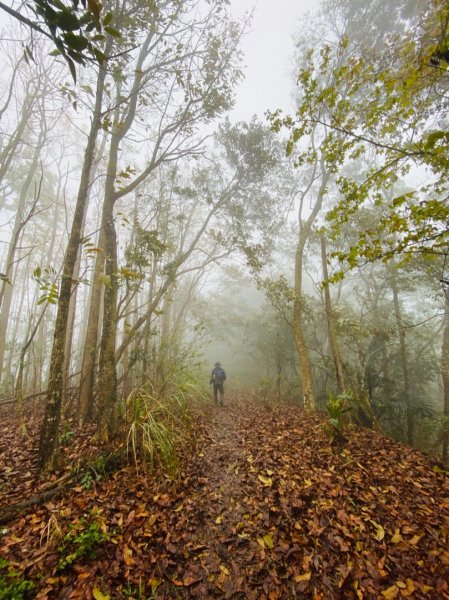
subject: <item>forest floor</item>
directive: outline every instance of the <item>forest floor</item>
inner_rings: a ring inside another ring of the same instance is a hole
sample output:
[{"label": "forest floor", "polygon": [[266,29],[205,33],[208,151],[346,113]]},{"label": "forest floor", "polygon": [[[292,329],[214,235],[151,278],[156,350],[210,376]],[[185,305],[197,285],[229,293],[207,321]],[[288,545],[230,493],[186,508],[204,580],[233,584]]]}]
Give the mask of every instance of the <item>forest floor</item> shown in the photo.
[{"label": "forest floor", "polygon": [[[34,508],[0,527],[0,598],[71,598],[103,600],[118,598],[183,598],[282,599],[309,598],[317,600],[333,599],[449,598],[449,476],[424,455],[369,430],[355,428],[347,433],[347,444],[333,447],[325,433],[322,419],[290,406],[273,406],[232,398],[225,407],[193,406],[195,440],[180,450],[181,470],[175,481],[157,472],[149,475],[132,464],[104,477],[77,484],[61,496]],[[22,448],[16,424],[5,417],[0,424],[0,462],[3,466],[0,505],[11,504],[39,490],[35,480],[36,439],[31,438],[26,448]],[[70,446],[80,451],[87,448],[85,433]]]}]

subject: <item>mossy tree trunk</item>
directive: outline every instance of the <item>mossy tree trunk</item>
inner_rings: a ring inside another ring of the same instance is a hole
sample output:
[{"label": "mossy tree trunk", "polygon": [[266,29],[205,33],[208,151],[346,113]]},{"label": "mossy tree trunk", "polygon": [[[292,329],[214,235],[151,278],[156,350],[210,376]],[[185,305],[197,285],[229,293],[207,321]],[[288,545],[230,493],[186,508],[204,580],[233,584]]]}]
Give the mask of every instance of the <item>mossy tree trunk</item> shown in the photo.
[{"label": "mossy tree trunk", "polygon": [[63,370],[64,366],[66,338],[73,277],[82,234],[83,220],[91,182],[90,175],[95,153],[95,149],[102,118],[101,110],[106,72],[106,65],[99,67],[94,111],[86,147],[72,226],[66,251],[64,257],[60,287],[58,297],[58,303],[51,356],[46,408],[40,436],[39,453],[39,468],[40,472],[51,470],[54,466],[58,454],[59,440],[59,426],[60,422],[63,392]]}]

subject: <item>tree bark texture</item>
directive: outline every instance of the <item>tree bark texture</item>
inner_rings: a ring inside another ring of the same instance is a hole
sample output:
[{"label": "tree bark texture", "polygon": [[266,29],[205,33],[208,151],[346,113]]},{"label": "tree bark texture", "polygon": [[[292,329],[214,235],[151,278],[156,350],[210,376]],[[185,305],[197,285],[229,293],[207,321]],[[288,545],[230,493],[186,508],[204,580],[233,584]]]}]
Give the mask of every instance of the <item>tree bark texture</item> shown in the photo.
[{"label": "tree bark texture", "polygon": [[399,339],[400,361],[403,378],[404,392],[407,408],[407,443],[413,447],[415,435],[415,415],[412,406],[412,394],[407,354],[407,347],[405,334],[405,330],[402,323],[402,318],[395,266],[393,265],[390,271],[390,278],[392,291],[396,324]]},{"label": "tree bark texture", "polygon": [[293,311],[293,329],[296,348],[298,356],[303,396],[303,405],[306,410],[314,410],[316,405],[313,382],[309,351],[306,345],[303,332],[303,311],[302,284],[303,261],[304,249],[304,240],[300,239],[297,244],[295,256],[295,297]]},{"label": "tree bark texture", "polygon": [[335,324],[335,320],[333,312],[329,284],[329,279],[327,263],[327,255],[326,238],[323,231],[320,236],[321,246],[322,264],[323,272],[324,292],[326,316],[328,329],[329,343],[331,349],[334,365],[338,392],[341,393],[345,390],[345,385],[343,368],[338,343]]},{"label": "tree bark texture", "polygon": [[448,464],[449,460],[449,300],[446,296],[445,301],[444,324],[443,335],[441,364],[444,396],[444,415],[446,419],[443,430],[442,449],[442,458],[445,464]]},{"label": "tree bark texture", "polygon": [[59,429],[63,391],[63,369],[67,327],[74,270],[81,241],[81,234],[86,203],[89,195],[91,169],[94,158],[97,139],[101,124],[101,110],[106,70],[105,66],[100,65],[96,93],[95,108],[85,151],[80,183],[70,235],[64,259],[58,300],[58,304],[50,366],[47,401],[40,438],[39,453],[39,471],[52,470],[58,453],[59,439]]}]

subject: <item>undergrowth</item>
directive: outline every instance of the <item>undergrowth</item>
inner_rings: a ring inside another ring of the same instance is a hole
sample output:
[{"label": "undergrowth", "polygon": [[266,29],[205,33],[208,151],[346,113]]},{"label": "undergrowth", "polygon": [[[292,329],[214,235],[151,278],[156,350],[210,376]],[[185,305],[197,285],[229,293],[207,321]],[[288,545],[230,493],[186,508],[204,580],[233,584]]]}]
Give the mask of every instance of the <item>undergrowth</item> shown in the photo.
[{"label": "undergrowth", "polygon": [[201,391],[192,377],[176,378],[177,372],[169,373],[168,378],[157,388],[150,383],[133,391],[127,399],[125,405],[125,419],[127,430],[127,453],[132,456],[138,470],[140,459],[149,469],[159,465],[167,472],[170,477],[175,477],[179,470],[179,462],[178,449],[188,439],[192,432],[190,413],[187,406],[188,398],[201,395]]},{"label": "undergrowth", "polygon": [[79,560],[84,558],[91,559],[95,558],[99,549],[103,543],[110,540],[110,534],[107,530],[105,522],[99,510],[93,510],[88,518],[82,518],[69,525],[68,532],[62,538],[58,547],[58,551],[61,557],[58,563],[58,570],[62,571]]},{"label": "undergrowth", "polygon": [[32,593],[36,586],[35,582],[24,578],[23,573],[18,572],[15,568],[8,563],[4,558],[0,557],[0,600],[22,600],[32,597]]}]

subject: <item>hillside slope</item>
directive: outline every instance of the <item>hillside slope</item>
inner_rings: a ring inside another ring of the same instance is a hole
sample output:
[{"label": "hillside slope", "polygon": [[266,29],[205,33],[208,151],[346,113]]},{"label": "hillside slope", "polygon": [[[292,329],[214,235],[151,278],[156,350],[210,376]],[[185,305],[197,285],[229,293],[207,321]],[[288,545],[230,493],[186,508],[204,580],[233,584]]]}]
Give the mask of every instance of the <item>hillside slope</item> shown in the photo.
[{"label": "hillside slope", "polygon": [[34,585],[28,597],[47,598],[238,598],[261,599],[306,598],[325,599],[348,598],[449,598],[449,478],[421,454],[368,430],[352,430],[344,447],[331,447],[318,417],[306,415],[294,407],[271,407],[234,399],[225,407],[194,408],[197,443],[183,451],[182,470],[177,481],[146,475],[131,465],[85,489],[82,485],[7,525],[0,539],[4,585]]}]

